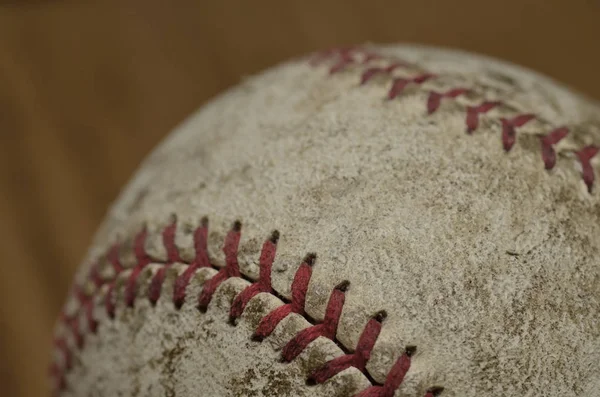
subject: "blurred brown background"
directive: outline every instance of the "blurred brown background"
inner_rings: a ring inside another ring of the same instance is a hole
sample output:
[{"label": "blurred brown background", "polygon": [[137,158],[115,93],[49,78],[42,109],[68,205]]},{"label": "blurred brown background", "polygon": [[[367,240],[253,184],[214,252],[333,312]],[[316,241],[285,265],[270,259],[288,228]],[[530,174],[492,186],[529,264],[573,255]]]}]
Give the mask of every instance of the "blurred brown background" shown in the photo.
[{"label": "blurred brown background", "polygon": [[67,292],[73,272],[105,210],[143,157],[172,127],[202,103],[243,77],[291,56],[334,45],[358,43],[407,41],[458,47],[509,59],[556,77],[600,99],[600,0],[550,1],[513,0],[495,1],[468,0],[324,1],[261,1],[253,0],[88,2],[90,1],[0,1],[0,248],[3,255],[0,271],[0,393],[4,396],[46,396],[45,373],[53,321]]}]

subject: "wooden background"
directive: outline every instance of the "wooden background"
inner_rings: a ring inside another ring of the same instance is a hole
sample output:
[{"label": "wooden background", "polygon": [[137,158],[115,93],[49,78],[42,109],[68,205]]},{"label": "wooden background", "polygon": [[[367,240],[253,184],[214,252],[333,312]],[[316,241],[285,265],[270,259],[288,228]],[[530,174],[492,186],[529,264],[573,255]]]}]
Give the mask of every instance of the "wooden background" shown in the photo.
[{"label": "wooden background", "polygon": [[173,126],[203,102],[240,79],[288,57],[329,46],[358,43],[407,41],[458,47],[509,59],[544,72],[600,99],[600,3],[596,0],[515,0],[493,1],[472,0],[352,1],[216,0],[208,1],[0,1],[0,249],[3,255],[0,271],[0,395],[31,397],[46,395],[45,373],[53,321],[69,288],[70,279],[105,210],[142,158]]}]

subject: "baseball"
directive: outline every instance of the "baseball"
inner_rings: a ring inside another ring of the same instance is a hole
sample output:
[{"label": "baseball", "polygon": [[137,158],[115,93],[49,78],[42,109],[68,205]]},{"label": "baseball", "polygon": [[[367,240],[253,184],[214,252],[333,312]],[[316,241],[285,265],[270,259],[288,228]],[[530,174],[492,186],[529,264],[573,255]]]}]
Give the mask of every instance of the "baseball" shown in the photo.
[{"label": "baseball", "polygon": [[107,214],[78,273],[56,327],[51,372],[56,396],[173,396],[505,397],[509,396],[600,397],[600,110],[598,104],[543,76],[509,63],[467,53],[424,46],[370,46],[334,49],[293,60],[250,78],[213,100],[184,122],[146,159]]}]

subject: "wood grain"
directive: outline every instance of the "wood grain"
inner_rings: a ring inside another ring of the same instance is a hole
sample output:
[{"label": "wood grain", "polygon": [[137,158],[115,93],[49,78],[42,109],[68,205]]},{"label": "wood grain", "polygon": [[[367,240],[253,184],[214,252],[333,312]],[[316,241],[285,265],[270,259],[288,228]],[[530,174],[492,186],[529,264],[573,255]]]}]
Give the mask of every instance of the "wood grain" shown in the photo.
[{"label": "wood grain", "polygon": [[478,0],[348,1],[192,1],[164,2],[155,0],[122,2],[26,1],[0,4],[0,237],[0,250],[4,254],[0,282],[0,382],[3,396],[46,396],[46,368],[53,321],[68,290],[71,278],[105,210],[143,157],[176,123],[212,96],[246,76],[292,56],[329,46],[367,42],[416,42],[462,48],[504,58],[544,72],[595,97],[600,97],[600,54],[598,50],[600,3],[594,0],[567,2],[516,0],[486,2]]}]

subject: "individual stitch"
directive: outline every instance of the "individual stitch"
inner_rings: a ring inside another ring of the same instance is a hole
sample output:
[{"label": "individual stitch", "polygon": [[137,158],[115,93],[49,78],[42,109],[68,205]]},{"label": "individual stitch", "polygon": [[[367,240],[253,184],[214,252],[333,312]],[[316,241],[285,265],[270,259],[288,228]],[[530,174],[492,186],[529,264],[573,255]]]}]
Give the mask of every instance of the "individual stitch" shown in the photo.
[{"label": "individual stitch", "polygon": [[565,127],[561,127],[554,130],[548,134],[540,137],[540,140],[542,157],[546,170],[551,170],[555,166],[556,162],[556,153],[554,147],[558,143],[569,134],[569,129]]},{"label": "individual stitch", "polygon": [[325,317],[322,323],[311,326],[301,331],[291,340],[285,345],[282,351],[282,361],[289,362],[295,358],[307,347],[309,343],[313,341],[320,336],[333,340],[335,339],[340,318],[345,300],[345,293],[349,286],[349,281],[344,281],[335,287],[330,296],[326,310]]},{"label": "individual stitch", "polygon": [[65,338],[59,338],[54,341],[54,345],[61,353],[63,357],[64,363],[64,367],[69,371],[72,367],[72,355],[71,351],[68,346],[66,341]]},{"label": "individual stitch", "polygon": [[127,307],[133,307],[137,293],[137,281],[143,269],[150,264],[152,260],[146,252],[145,247],[148,232],[145,226],[136,236],[134,239],[134,245],[133,247],[136,260],[136,263],[132,269],[130,274],[126,281],[124,294],[125,296],[125,303]]},{"label": "individual stitch", "polygon": [[[83,335],[80,328],[79,317],[78,315],[70,316],[63,312],[61,315],[61,320],[65,325],[70,332],[78,349],[83,347]],[[78,287],[74,287],[74,292],[71,293],[75,296],[76,300],[85,302],[81,296],[81,289]]]},{"label": "individual stitch", "polygon": [[219,271],[215,276],[205,282],[201,293],[198,299],[198,307],[202,312],[206,311],[214,293],[219,285],[228,278],[241,276],[237,255],[241,234],[241,222],[236,221],[226,237],[223,249],[226,259],[226,266]]},{"label": "individual stitch", "polygon": [[[86,295],[81,287],[75,286],[75,295],[81,306],[85,314],[87,326],[89,330],[93,333],[95,333],[97,328],[97,322],[93,316],[93,301]],[[83,344],[83,340],[79,343]]]},{"label": "individual stitch", "polygon": [[105,298],[105,309],[108,315],[111,320],[115,315],[115,305],[113,297],[116,277],[116,275],[120,274],[124,269],[119,257],[119,253],[121,249],[120,243],[116,243],[111,246],[106,256],[107,261],[111,264],[114,274],[113,281],[108,283],[108,287],[107,292]]},{"label": "individual stitch", "polygon": [[162,236],[163,244],[167,252],[167,263],[158,270],[152,279],[148,291],[148,298],[152,305],[155,305],[161,294],[162,286],[164,282],[168,268],[174,264],[184,262],[180,256],[179,251],[175,243],[175,237],[177,222],[177,218],[173,214],[171,224],[164,229]]},{"label": "individual stitch", "polygon": [[407,64],[402,62],[395,62],[385,67],[375,67],[369,68],[362,73],[360,82],[361,86],[365,84],[374,77],[380,74],[390,75],[395,70],[400,67],[407,66]]},{"label": "individual stitch", "polygon": [[201,226],[195,230],[193,239],[196,254],[194,260],[176,280],[174,285],[173,298],[173,302],[177,310],[181,308],[185,300],[187,287],[193,276],[199,268],[207,267],[211,267],[211,266],[208,256],[207,239],[208,241],[208,218],[205,217],[201,219]]},{"label": "individual stitch", "polygon": [[351,50],[347,50],[349,51],[341,52],[340,55],[339,60],[337,64],[333,65],[329,70],[330,74],[334,74],[339,72],[343,70],[349,65],[353,63],[354,63],[354,58]]},{"label": "individual stitch", "polygon": [[405,353],[401,355],[389,372],[383,385],[377,385],[369,387],[358,394],[356,397],[392,397],[403,381],[411,366],[412,357],[416,351],[416,347],[410,346],[405,349]]},{"label": "individual stitch", "polygon": [[255,282],[246,288],[240,293],[234,299],[230,309],[230,317],[232,321],[238,318],[243,312],[248,302],[255,296],[260,293],[269,293],[275,295],[271,282],[271,272],[273,263],[275,258],[277,243],[279,239],[279,231],[274,231],[271,236],[263,245],[259,261],[259,279]]},{"label": "individual stitch", "polygon": [[370,358],[371,352],[380,333],[383,321],[387,315],[385,312],[379,312],[368,322],[359,339],[354,353],[338,357],[326,363],[309,377],[309,381],[317,383],[322,383],[344,370],[351,367],[355,367],[365,374],[366,370],[366,365]]},{"label": "individual stitch", "polygon": [[430,79],[435,77],[435,75],[428,73],[424,73],[412,78],[395,78],[392,83],[391,87],[388,92],[387,98],[390,100],[394,99],[401,94],[407,85],[411,83],[417,84],[421,84],[426,81]]},{"label": "individual stitch", "polygon": [[316,258],[316,254],[308,254],[296,272],[291,287],[291,293],[292,297],[291,302],[283,305],[272,311],[261,319],[257,328],[253,336],[253,339],[260,341],[271,334],[279,323],[291,313],[299,314],[305,316],[304,310],[307,290],[312,274],[312,267]]},{"label": "individual stitch", "polygon": [[427,103],[427,113],[431,115],[438,109],[440,105],[443,98],[450,98],[454,99],[461,95],[465,94],[469,92],[469,90],[465,88],[456,88],[443,93],[441,93],[434,91],[430,92]]},{"label": "individual stitch", "polygon": [[330,74],[335,74],[342,71],[347,67],[353,64],[357,63],[357,55],[363,58],[362,59],[361,64],[366,64],[374,60],[382,59],[382,56],[376,53],[354,48],[341,49],[338,53],[339,55],[339,59],[338,63],[332,66],[329,71]]},{"label": "individual stitch", "polygon": [[501,104],[499,101],[485,101],[479,105],[475,106],[468,106],[467,109],[466,123],[467,127],[467,133],[471,134],[478,128],[479,122],[479,114],[484,114],[488,112]]},{"label": "individual stitch", "polygon": [[588,192],[592,193],[592,188],[594,183],[595,177],[594,171],[591,164],[591,159],[598,154],[600,148],[592,145],[590,145],[585,147],[579,151],[575,152],[576,155],[579,160],[582,167],[582,173],[583,179],[588,189]]},{"label": "individual stitch", "polygon": [[516,141],[516,127],[520,127],[524,125],[530,121],[535,119],[535,115],[531,114],[522,114],[510,119],[505,118],[501,118],[502,128],[502,138],[503,146],[505,151],[510,151],[514,145]]}]

